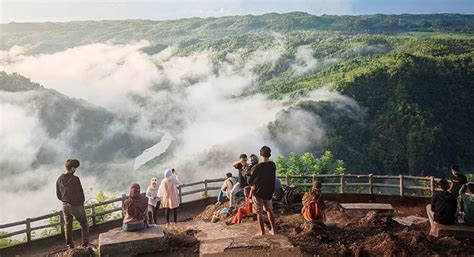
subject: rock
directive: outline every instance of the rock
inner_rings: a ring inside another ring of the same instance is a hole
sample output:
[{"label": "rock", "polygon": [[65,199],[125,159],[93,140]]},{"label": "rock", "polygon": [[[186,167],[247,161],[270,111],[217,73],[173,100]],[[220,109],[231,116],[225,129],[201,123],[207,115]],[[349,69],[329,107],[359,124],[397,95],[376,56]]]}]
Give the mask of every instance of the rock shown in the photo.
[{"label": "rock", "polygon": [[123,231],[119,228],[108,231],[99,235],[99,256],[127,256],[145,253],[151,253],[166,249],[164,242],[164,234],[162,230],[159,226],[153,226],[142,231],[134,232],[127,232]]},{"label": "rock", "polygon": [[251,256],[256,257],[263,256],[286,257],[301,256],[300,250],[292,245],[285,236],[279,235],[271,236],[270,234],[265,236],[242,237],[232,238],[227,238],[215,240],[201,242],[199,252],[201,257],[211,257],[224,256],[228,257],[247,256]]},{"label": "rock", "polygon": [[404,217],[396,217],[392,219],[394,220],[398,223],[405,226],[410,226],[414,224],[421,224],[429,221],[429,219],[428,218],[411,215],[410,216]]}]

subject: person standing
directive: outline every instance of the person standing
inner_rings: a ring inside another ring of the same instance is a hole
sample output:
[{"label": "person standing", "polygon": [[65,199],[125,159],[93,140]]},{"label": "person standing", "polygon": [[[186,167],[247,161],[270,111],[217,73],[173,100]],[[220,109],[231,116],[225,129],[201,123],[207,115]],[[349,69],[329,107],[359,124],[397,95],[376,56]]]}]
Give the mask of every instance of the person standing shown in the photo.
[{"label": "person standing", "polygon": [[276,229],[272,203],[272,197],[275,190],[276,168],[275,163],[269,160],[271,153],[271,149],[267,146],[263,146],[260,150],[260,160],[262,161],[253,167],[251,173],[248,183],[254,186],[253,198],[254,210],[256,213],[261,235],[265,235],[265,230],[263,220],[263,211],[264,209],[270,222],[271,230],[268,232],[273,235],[276,234]]},{"label": "person standing", "polygon": [[238,193],[242,191],[244,187],[248,185],[245,172],[247,170],[248,166],[247,159],[247,155],[245,154],[241,154],[240,157],[239,161],[234,162],[232,165],[234,168],[238,170],[238,181],[233,187],[231,191],[230,198],[230,209],[233,210],[236,206],[236,198]]},{"label": "person standing", "polygon": [[164,173],[164,178],[162,181],[158,190],[158,196],[161,200],[161,206],[165,209],[165,213],[167,225],[169,225],[169,218],[170,212],[173,212],[174,222],[177,223],[177,208],[179,207],[180,201],[178,191],[179,182],[176,173],[175,169],[167,169]]},{"label": "person standing", "polygon": [[451,183],[450,192],[456,197],[460,196],[459,195],[459,192],[462,186],[468,183],[467,178],[464,174],[461,173],[458,165],[452,165],[450,166],[451,176]]},{"label": "person standing", "polygon": [[84,206],[85,197],[83,189],[79,178],[74,175],[81,163],[76,159],[68,159],[65,164],[65,172],[56,180],[56,191],[57,197],[62,203],[62,211],[65,223],[64,225],[65,229],[65,241],[68,248],[74,248],[73,235],[72,233],[73,229],[73,217],[80,223],[82,235],[82,246],[86,248],[89,244],[89,226]]},{"label": "person standing", "polygon": [[159,188],[158,183],[158,179],[156,178],[152,178],[150,184],[147,189],[146,194],[146,195],[148,199],[148,214],[149,224],[157,224],[158,218],[157,220],[158,214],[158,210],[160,206],[160,199],[158,196],[158,190]]},{"label": "person standing", "polygon": [[129,193],[129,197],[124,201],[123,206],[123,214],[124,214],[122,230],[130,232],[144,230],[147,226],[147,215],[148,199],[140,193],[140,186],[136,183],[132,183],[130,187]]}]

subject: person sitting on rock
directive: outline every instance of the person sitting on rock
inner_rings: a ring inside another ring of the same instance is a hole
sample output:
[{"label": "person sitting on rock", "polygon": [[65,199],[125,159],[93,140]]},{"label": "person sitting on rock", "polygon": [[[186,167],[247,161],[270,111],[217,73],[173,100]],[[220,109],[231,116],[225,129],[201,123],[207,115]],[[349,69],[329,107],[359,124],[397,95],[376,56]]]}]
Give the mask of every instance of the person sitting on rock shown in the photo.
[{"label": "person sitting on rock", "polygon": [[170,212],[173,211],[174,222],[177,223],[177,210],[180,204],[180,200],[178,191],[179,181],[175,169],[167,169],[164,173],[164,178],[162,181],[158,191],[158,196],[161,200],[161,206],[165,209],[165,213],[167,225],[170,225],[169,218]]},{"label": "person sitting on rock", "polygon": [[142,230],[146,228],[148,223],[147,218],[148,200],[145,196],[140,193],[140,186],[136,183],[132,183],[130,187],[129,197],[124,201],[123,206],[123,216],[124,216],[122,229],[129,232],[138,231]]},{"label": "person sitting on rock", "polygon": [[237,213],[233,218],[231,222],[231,224],[235,224],[240,223],[242,222],[243,218],[251,214],[252,212],[252,198],[251,200],[252,194],[252,190],[250,186],[248,186],[244,188],[245,202],[244,206],[240,207],[237,211]]},{"label": "person sitting on rock", "polygon": [[301,211],[303,216],[306,221],[313,221],[324,222],[325,218],[324,208],[325,209],[324,203],[321,198],[322,194],[321,190],[322,186],[321,182],[315,181],[312,186],[311,190],[305,193],[302,200],[303,207]]},{"label": "person sitting on rock", "polygon": [[233,178],[232,173],[227,173],[226,176],[226,178],[219,192],[217,197],[217,201],[216,205],[218,206],[223,202],[221,201],[224,196],[230,199],[231,192],[233,187],[236,182],[236,180],[237,179]]},{"label": "person sitting on rock", "polygon": [[433,195],[431,202],[431,210],[434,214],[434,221],[440,224],[447,225],[454,225],[456,218],[457,205],[456,196],[449,192],[449,182],[445,179],[441,179],[438,183],[442,190],[442,192],[438,192]]},{"label": "person sitting on rock", "polygon": [[[459,194],[462,200],[464,209],[463,215],[464,219],[464,223],[469,226],[474,226],[474,183],[469,183],[467,184],[462,186],[459,192]],[[468,192],[466,192],[466,189],[468,189]]]},{"label": "person sitting on rock", "polygon": [[160,206],[160,199],[158,196],[158,190],[159,188],[158,183],[158,179],[156,178],[152,178],[150,184],[147,189],[146,194],[146,195],[148,199],[148,214],[149,224],[157,224],[158,214],[158,210]]}]

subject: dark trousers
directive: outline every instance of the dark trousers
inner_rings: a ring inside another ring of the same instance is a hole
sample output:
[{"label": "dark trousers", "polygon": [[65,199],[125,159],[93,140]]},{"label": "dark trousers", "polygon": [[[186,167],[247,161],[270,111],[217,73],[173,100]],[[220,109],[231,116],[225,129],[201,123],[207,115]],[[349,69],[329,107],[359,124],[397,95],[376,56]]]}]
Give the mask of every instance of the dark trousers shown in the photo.
[{"label": "dark trousers", "polygon": [[176,224],[177,220],[177,210],[178,208],[171,209],[169,208],[165,208],[166,222],[169,223],[169,215],[171,211],[173,211],[174,221]]},{"label": "dark trousers", "polygon": [[158,224],[158,211],[160,206],[160,202],[158,202],[155,208],[154,206],[149,204],[148,207],[148,223],[151,224]]},{"label": "dark trousers", "polygon": [[73,228],[73,217],[79,222],[81,226],[82,238],[82,245],[87,246],[89,242],[89,225],[87,221],[87,217],[85,211],[84,206],[73,206],[68,203],[63,203],[63,212],[65,224],[65,236],[66,244],[73,247],[74,246],[73,241],[73,234],[72,236]]}]

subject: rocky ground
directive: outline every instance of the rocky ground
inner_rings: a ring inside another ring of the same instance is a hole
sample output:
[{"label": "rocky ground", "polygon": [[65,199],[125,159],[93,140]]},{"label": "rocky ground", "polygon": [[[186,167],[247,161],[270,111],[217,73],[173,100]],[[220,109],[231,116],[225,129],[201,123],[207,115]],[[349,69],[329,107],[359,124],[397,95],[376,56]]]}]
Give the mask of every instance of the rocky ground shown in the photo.
[{"label": "rocky ground", "polygon": [[[278,210],[276,220],[279,233],[287,237],[292,244],[299,247],[306,256],[434,256],[474,256],[474,239],[459,239],[452,237],[435,238],[428,235],[430,223],[423,219],[425,206],[417,206],[411,207],[395,206],[395,212],[377,211],[348,211],[342,208],[337,202],[326,202],[326,223],[314,223],[306,222],[298,212],[298,208],[289,208],[283,213],[282,209]],[[164,228],[168,249],[162,252],[143,256],[199,256],[199,243],[195,235],[199,232],[184,225],[177,224]],[[214,214],[222,208],[227,207],[227,202],[220,206],[209,205],[190,222],[198,224],[203,222],[211,224]],[[395,219],[409,216],[421,220],[421,223],[408,226],[400,224]],[[85,252],[76,251],[55,256],[90,256]],[[258,228],[254,217],[247,217],[243,223],[255,223],[255,229]],[[213,222],[227,223],[232,217],[221,216],[219,220]],[[240,225],[224,225],[232,231],[238,230]],[[245,227],[251,226],[253,224],[246,224]]]},{"label": "rocky ground", "polygon": [[[431,256],[435,255],[446,256],[474,256],[474,239],[457,239],[453,237],[446,237],[436,238],[428,235],[430,226],[428,221],[408,226],[402,225],[395,221],[394,217],[425,217],[424,206],[407,207],[403,206],[396,207],[394,213],[379,211],[345,211],[337,202],[326,202],[326,223],[314,223],[306,222],[299,213],[292,212],[278,215],[277,220],[278,232],[287,236],[292,244],[301,248],[305,255],[338,256]],[[210,204],[195,220],[210,221],[214,212],[218,208]],[[255,222],[253,218],[248,218],[243,222]]]}]

